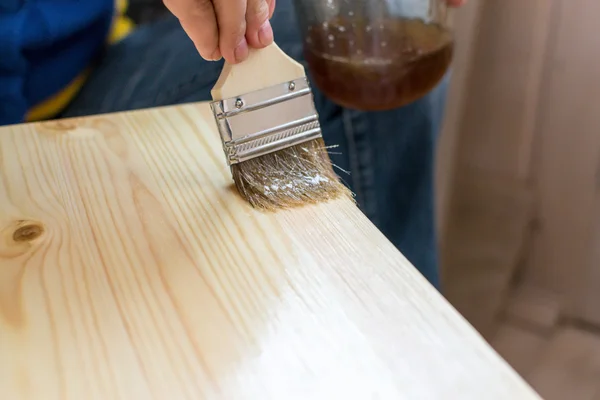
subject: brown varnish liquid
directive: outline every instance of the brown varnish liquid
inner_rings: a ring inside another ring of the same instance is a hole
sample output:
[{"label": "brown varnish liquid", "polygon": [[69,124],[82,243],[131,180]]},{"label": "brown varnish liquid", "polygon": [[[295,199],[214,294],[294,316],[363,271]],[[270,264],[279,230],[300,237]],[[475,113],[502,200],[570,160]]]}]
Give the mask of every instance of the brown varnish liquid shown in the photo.
[{"label": "brown varnish liquid", "polygon": [[306,40],[306,59],[309,64],[313,81],[320,90],[333,101],[345,107],[370,111],[387,110],[405,105],[425,95],[439,83],[448,69],[453,55],[453,39],[449,31],[441,26],[414,19],[386,19],[379,22],[367,22],[356,19],[347,19],[339,18],[317,26],[310,26]]}]

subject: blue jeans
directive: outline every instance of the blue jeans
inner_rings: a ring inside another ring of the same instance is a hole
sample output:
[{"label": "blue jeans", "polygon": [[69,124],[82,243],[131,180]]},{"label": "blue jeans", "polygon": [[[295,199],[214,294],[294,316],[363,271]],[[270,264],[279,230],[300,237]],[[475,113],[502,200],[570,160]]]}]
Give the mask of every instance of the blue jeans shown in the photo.
[{"label": "blue jeans", "polygon": [[[362,211],[435,287],[439,288],[433,198],[434,147],[442,119],[447,82],[446,78],[439,86],[423,98],[402,108],[385,112],[361,112],[341,107],[331,102],[313,85],[315,102],[320,118],[326,145],[339,145],[331,161],[351,174],[339,174],[354,193]],[[152,24],[140,27],[128,37],[108,50],[89,81],[62,116],[69,117],[211,100],[210,91],[221,71],[222,62],[205,62],[199,55],[175,18],[169,17]],[[303,64],[302,43],[297,29],[293,8],[289,0],[279,0],[272,22],[277,44],[289,55]]]}]

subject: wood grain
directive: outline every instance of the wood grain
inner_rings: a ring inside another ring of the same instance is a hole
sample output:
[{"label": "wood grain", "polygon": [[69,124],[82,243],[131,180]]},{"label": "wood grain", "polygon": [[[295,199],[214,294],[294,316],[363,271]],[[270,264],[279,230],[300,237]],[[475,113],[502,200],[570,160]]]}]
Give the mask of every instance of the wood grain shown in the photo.
[{"label": "wood grain", "polygon": [[35,399],[359,399],[535,399],[539,398],[348,200],[273,214],[260,214],[241,200],[234,191],[208,105],[201,104],[1,128],[0,139],[0,384],[2,398],[14,400]]}]

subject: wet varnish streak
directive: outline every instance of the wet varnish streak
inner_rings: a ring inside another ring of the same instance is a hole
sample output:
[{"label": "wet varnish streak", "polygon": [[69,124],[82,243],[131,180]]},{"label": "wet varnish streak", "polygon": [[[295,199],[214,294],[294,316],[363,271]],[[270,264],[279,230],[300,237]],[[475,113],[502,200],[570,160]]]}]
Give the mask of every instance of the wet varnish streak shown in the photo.
[{"label": "wet varnish streak", "polygon": [[455,312],[347,199],[272,213],[257,212],[236,194],[207,104],[187,106],[0,128],[0,386],[3,398],[12,399],[308,399],[391,399],[446,398],[475,399],[537,398],[523,382]]}]

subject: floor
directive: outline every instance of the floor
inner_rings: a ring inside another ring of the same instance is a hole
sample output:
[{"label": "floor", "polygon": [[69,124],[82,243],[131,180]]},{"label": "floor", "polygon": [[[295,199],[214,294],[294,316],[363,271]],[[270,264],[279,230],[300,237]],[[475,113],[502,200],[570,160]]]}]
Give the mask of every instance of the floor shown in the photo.
[{"label": "floor", "polygon": [[551,297],[527,287],[512,296],[506,311],[502,317],[502,323],[490,342],[497,352],[507,360],[517,372],[521,374],[545,400],[600,400],[600,328],[581,325],[576,322],[559,320],[557,309]]}]

